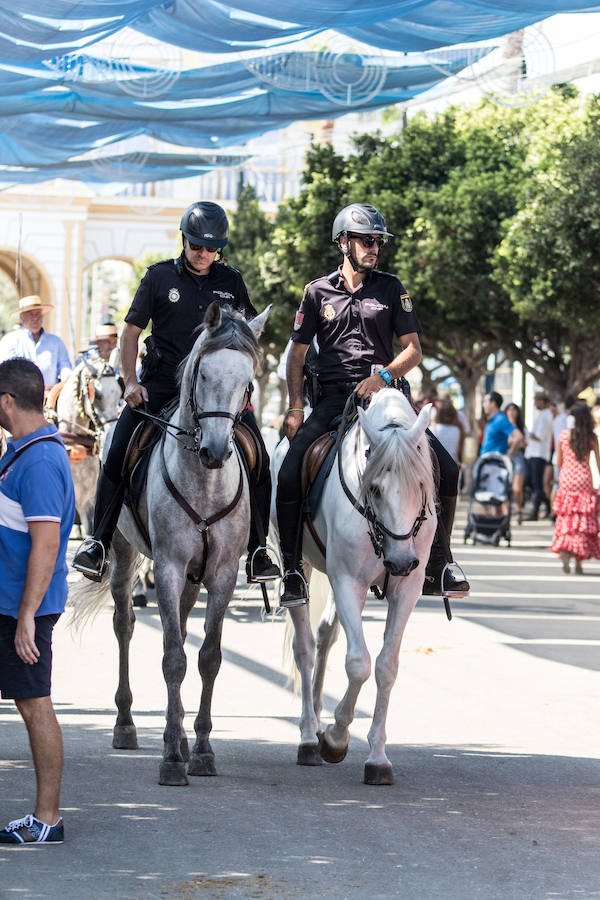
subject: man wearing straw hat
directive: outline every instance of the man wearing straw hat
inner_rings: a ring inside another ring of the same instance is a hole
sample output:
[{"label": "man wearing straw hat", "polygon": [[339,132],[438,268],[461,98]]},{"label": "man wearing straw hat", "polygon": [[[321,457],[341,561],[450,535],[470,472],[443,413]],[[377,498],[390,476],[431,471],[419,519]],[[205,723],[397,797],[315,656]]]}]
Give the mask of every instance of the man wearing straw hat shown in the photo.
[{"label": "man wearing straw hat", "polygon": [[116,350],[118,342],[118,331],[115,323],[109,320],[105,320],[97,326],[94,337],[91,343],[92,347],[95,347],[100,357],[111,364],[115,369],[118,361]]},{"label": "man wearing straw hat", "polygon": [[20,298],[18,309],[21,326],[18,330],[6,334],[0,341],[0,362],[17,357],[23,357],[35,363],[42,372],[45,388],[47,389],[68,376],[73,368],[66,346],[59,337],[44,330],[43,325],[43,316],[46,311],[53,308],[53,304],[43,303],[39,296],[32,295]]}]

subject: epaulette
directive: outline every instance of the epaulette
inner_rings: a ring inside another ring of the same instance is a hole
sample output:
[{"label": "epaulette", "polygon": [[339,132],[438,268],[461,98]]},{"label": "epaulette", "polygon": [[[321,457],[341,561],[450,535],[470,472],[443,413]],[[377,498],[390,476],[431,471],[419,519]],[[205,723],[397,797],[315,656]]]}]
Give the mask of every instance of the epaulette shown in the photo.
[{"label": "epaulette", "polygon": [[219,262],[215,262],[215,265],[221,267],[230,271],[238,275],[242,275],[241,274],[240,270],[239,270],[228,263],[221,261],[217,261]]}]

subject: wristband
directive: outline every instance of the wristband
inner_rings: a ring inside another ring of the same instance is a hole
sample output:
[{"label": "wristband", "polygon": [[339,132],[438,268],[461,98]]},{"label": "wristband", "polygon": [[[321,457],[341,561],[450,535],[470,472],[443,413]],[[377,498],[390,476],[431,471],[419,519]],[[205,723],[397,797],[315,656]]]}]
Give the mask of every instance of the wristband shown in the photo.
[{"label": "wristband", "polygon": [[302,408],[288,408],[287,412],[296,411],[304,413],[304,409]]}]

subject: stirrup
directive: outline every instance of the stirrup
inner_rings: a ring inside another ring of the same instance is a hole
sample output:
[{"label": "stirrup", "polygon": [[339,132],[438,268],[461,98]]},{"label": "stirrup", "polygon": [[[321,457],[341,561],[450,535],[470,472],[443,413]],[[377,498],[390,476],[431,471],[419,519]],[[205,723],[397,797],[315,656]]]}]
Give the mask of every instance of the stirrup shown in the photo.
[{"label": "stirrup", "polygon": [[[286,609],[296,608],[307,604],[309,600],[309,593],[308,584],[304,575],[300,570],[296,569],[284,571],[283,577],[280,583],[279,592],[279,606]],[[304,597],[299,598],[295,598],[292,600],[283,600],[284,584],[287,577],[293,575],[297,575],[301,582],[304,589]]]},{"label": "stirrup", "polygon": [[[108,564],[106,550],[102,541],[92,537],[85,539],[77,550],[72,562],[72,568],[80,572],[86,577],[94,581],[100,582],[105,574]],[[98,546],[101,548],[102,555],[99,567],[91,568],[75,561],[80,553],[85,553]]]},{"label": "stirrup", "polygon": [[442,571],[440,579],[441,591],[441,595],[443,598],[460,599],[470,595],[470,586],[468,590],[456,591],[444,591],[444,576],[448,570],[453,577],[454,577],[452,570],[454,568],[458,569],[462,576],[461,580],[469,583],[463,570],[459,563],[453,561],[452,563],[446,563]]},{"label": "stirrup", "polygon": [[[281,578],[281,562],[277,553],[273,548],[267,545],[257,547],[253,552],[250,558],[246,563],[246,570],[248,583],[267,583]],[[256,556],[259,552],[263,552],[268,556],[269,549],[277,561],[273,564],[278,568],[277,574],[269,575],[257,575],[254,571],[254,561]]]}]

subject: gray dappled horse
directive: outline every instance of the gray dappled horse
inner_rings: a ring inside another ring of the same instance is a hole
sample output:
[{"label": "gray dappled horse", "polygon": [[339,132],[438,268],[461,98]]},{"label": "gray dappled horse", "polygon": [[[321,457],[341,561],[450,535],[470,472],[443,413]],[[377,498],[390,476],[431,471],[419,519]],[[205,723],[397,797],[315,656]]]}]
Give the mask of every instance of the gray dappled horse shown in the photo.
[{"label": "gray dappled horse", "polygon": [[96,487],[100,466],[100,460],[106,437],[111,426],[118,417],[122,393],[122,385],[113,367],[96,354],[80,361],[66,380],[57,398],[52,416],[69,454],[71,470],[74,484],[76,506],[84,533],[89,535],[93,530],[93,516]]},{"label": "gray dappled horse", "polygon": [[[115,603],[114,628],[119,644],[119,683],[115,699],[118,711],[112,746],[121,749],[137,749],[136,730],[131,713],[132,699],[128,671],[129,647],[135,620],[131,599],[131,587],[140,552],[153,558],[156,595],[163,628],[163,668],[168,697],[163,757],[159,772],[159,784],[186,785],[188,775],[216,775],[214,755],[210,742],[213,685],[221,664],[221,636],[224,616],[237,582],[239,560],[248,542],[250,518],[249,488],[245,469],[233,440],[234,425],[243,410],[260,356],[258,340],[268,316],[270,307],[249,323],[236,313],[213,302],[207,310],[201,332],[181,368],[180,399],[159,442],[152,448],[146,484],[138,510],[152,545],[148,548],[128,507],[123,508],[111,550],[110,589]],[[203,686],[199,710],[194,724],[196,740],[190,755],[183,725],[184,714],[180,692],[187,665],[184,647],[187,618],[198,597],[201,582],[207,590],[204,640],[197,659]],[[96,586],[87,582],[76,587],[74,620],[82,621],[97,608],[106,592],[106,580]]]}]

